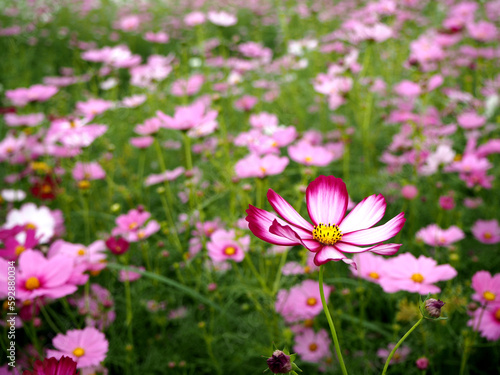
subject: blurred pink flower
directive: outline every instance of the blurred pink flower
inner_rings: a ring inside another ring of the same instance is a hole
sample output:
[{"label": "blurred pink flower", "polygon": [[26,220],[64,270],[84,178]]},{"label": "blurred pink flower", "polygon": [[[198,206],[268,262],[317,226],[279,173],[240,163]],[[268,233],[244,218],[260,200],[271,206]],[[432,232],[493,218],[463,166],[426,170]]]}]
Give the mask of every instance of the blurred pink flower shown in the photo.
[{"label": "blurred pink flower", "polygon": [[473,226],[471,230],[475,238],[479,241],[486,244],[495,244],[500,242],[500,226],[497,220],[477,220]]},{"label": "blurred pink flower", "polygon": [[454,243],[463,239],[465,235],[461,229],[455,226],[452,226],[446,230],[442,229],[435,224],[432,224],[428,226],[419,230],[416,234],[416,239],[423,241],[426,244],[430,246],[442,246],[447,247]]},{"label": "blurred pink flower", "polygon": [[406,185],[402,187],[401,192],[402,195],[405,199],[412,200],[418,195],[418,190],[416,186],[412,185]]},{"label": "blurred pink flower", "polygon": [[154,138],[150,136],[146,136],[142,137],[133,137],[129,139],[130,144],[135,147],[141,149],[147,148],[152,145],[153,141],[154,143]]},{"label": "blurred pink flower", "polygon": [[77,362],[77,368],[83,368],[98,365],[106,358],[109,344],[104,334],[93,327],[88,327],[82,330],[70,330],[64,334],[59,334],[53,339],[52,343],[56,350],[47,350],[47,356],[59,359],[63,356],[68,356]]},{"label": "blurred pink flower", "polygon": [[172,181],[176,179],[185,172],[185,168],[183,167],[178,167],[173,170],[168,170],[163,173],[159,174],[152,174],[147,177],[146,178],[144,184],[145,186],[149,186],[157,184],[163,182],[168,181]]},{"label": "blurred pink flower", "polygon": [[316,333],[311,329],[306,329],[295,337],[295,344],[292,350],[299,355],[302,360],[309,362],[318,363],[325,359],[331,355],[330,348],[331,341],[327,332],[323,329],[321,329]]},{"label": "blurred pink flower", "polygon": [[92,180],[103,179],[106,177],[106,173],[100,165],[100,164],[96,162],[92,162],[88,163],[77,162],[74,167],[72,171],[72,176],[76,181],[87,180]]},{"label": "blurred pink flower", "polygon": [[245,95],[240,98],[234,102],[234,104],[235,108],[241,111],[249,111],[257,104],[258,100],[258,98],[254,96],[249,95]]},{"label": "blurred pink flower", "polygon": [[172,85],[171,91],[172,95],[177,96],[189,96],[197,94],[200,90],[205,80],[204,74],[194,74],[186,80],[182,79],[176,80]]},{"label": "blurred pink flower", "polygon": [[146,225],[146,221],[152,216],[149,212],[132,209],[127,214],[121,215],[115,220],[117,226],[112,231],[112,235],[115,236],[119,235],[125,238],[129,242],[135,242],[146,239],[153,234],[159,231],[160,226],[156,220],[150,220]]},{"label": "blurred pink flower", "polygon": [[[409,347],[405,345],[401,345],[396,351],[391,360],[390,364],[404,362],[411,351]],[[388,344],[387,349],[382,348],[378,349],[377,354],[378,358],[379,357],[385,362],[389,356],[389,355],[396,345],[397,344],[392,343]]]},{"label": "blurred pink flower", "polygon": [[237,238],[234,229],[227,231],[222,229],[218,229],[211,235],[210,240],[207,244],[208,255],[215,263],[233,260],[236,262],[242,262],[248,249],[250,244],[250,236],[245,236]]},{"label": "blurred pink flower", "polygon": [[463,113],[457,117],[457,121],[459,125],[460,126],[465,129],[475,129],[480,127],[484,125],[486,121],[486,118],[477,114],[475,111],[468,111]]},{"label": "blurred pink flower", "polygon": [[187,14],[184,18],[184,23],[188,26],[192,27],[203,23],[206,21],[206,17],[204,13],[197,11]]},{"label": "blurred pink flower", "polygon": [[338,155],[338,157],[324,147],[320,146],[312,146],[309,142],[305,141],[299,141],[294,145],[288,146],[288,152],[291,159],[298,163],[308,166],[326,166],[341,155]]},{"label": "blurred pink flower", "polygon": [[272,154],[266,155],[262,158],[255,154],[249,154],[248,156],[238,161],[235,166],[235,173],[240,178],[247,178],[254,177],[263,178],[270,175],[276,175],[282,173],[283,171],[289,163],[289,159],[286,157],[280,157]]},{"label": "blurred pink flower", "polygon": [[274,214],[250,205],[248,210],[246,219],[249,223],[249,228],[255,236],[271,244],[290,246],[302,245],[310,251],[316,253],[314,263],[318,266],[332,260],[336,261],[341,260],[348,264],[356,265],[353,260],[346,257],[344,253],[359,253],[367,251],[371,251],[378,254],[391,255],[399,250],[401,244],[383,244],[383,242],[395,236],[402,228],[405,222],[404,213],[401,213],[382,226],[372,227],[384,217],[386,206],[385,199],[381,194],[369,196],[363,200],[346,216],[348,197],[346,186],[342,179],[331,176],[319,176],[308,185],[306,192],[306,201],[308,212],[313,224],[309,223],[287,202],[270,188],[268,191],[267,198],[273,208],[284,220]]},{"label": "blurred pink flower", "polygon": [[56,94],[59,89],[54,86],[47,86],[38,84],[32,86],[28,88],[20,88],[12,90],[7,90],[5,93],[6,98],[10,100],[14,106],[18,106],[23,107],[30,102],[35,101],[39,101],[41,102],[46,101]]},{"label": "blurred pink flower", "polygon": [[82,115],[89,120],[92,120],[95,116],[103,113],[109,109],[113,108],[114,104],[113,102],[97,98],[98,99],[90,99],[85,102],[76,102],[76,108],[77,112]]},{"label": "blurred pink flower", "polygon": [[228,27],[236,24],[238,20],[236,16],[232,14],[222,11],[217,12],[215,11],[209,11],[208,14],[208,20],[214,24],[219,26]]},{"label": "blurred pink flower", "polygon": [[203,101],[199,100],[188,106],[176,107],[174,117],[169,116],[160,111],[157,111],[157,115],[163,123],[163,126],[168,129],[174,129],[184,131],[192,130],[198,128],[212,127],[214,130],[217,125],[216,119],[218,112],[214,110],[209,110]]},{"label": "blurred pink flower", "polygon": [[143,271],[145,271],[145,268],[141,266],[137,267],[131,266],[131,270],[120,270],[118,279],[120,280],[118,281],[124,282],[128,280],[130,282],[138,280],[142,275],[138,272],[134,272],[133,269]]},{"label": "blurred pink flower", "polygon": [[369,252],[364,252],[366,253],[355,254],[353,258],[357,265],[357,269],[351,268],[351,271],[354,275],[375,283],[379,284],[381,279],[387,276],[384,269],[384,266],[387,261],[386,259],[380,256],[375,255]]},{"label": "blurred pink flower", "polygon": [[488,305],[484,309],[480,308],[472,313],[472,319],[468,321],[467,325],[476,330],[476,326],[482,337],[484,337],[490,341],[495,341],[500,339],[500,303],[496,302]]},{"label": "blurred pink flower", "polygon": [[24,126],[33,127],[38,125],[45,120],[45,115],[42,113],[36,113],[24,115],[20,115],[15,113],[8,113],[4,115],[5,123],[9,126],[13,127]]},{"label": "blurred pink flower", "polygon": [[475,292],[476,293],[472,295],[472,299],[478,301],[482,304],[493,303],[500,303],[500,273],[496,274],[493,277],[488,271],[477,271],[473,276],[471,285]]},{"label": "blurred pink flower", "polygon": [[439,281],[444,281],[452,279],[457,275],[457,271],[448,264],[442,265],[438,265],[434,259],[421,255],[418,259],[410,253],[405,253],[397,256],[386,261],[382,268],[382,272],[386,277],[381,278],[379,282],[385,292],[390,293],[394,293],[402,290],[423,295],[429,293],[438,293],[442,290],[433,284]]},{"label": "blurred pink flower", "polygon": [[489,42],[493,41],[497,38],[498,34],[498,30],[494,24],[483,20],[476,23],[471,22],[467,24],[467,29],[469,33],[472,38],[482,42]]},{"label": "blurred pink flower", "polygon": [[151,42],[164,44],[169,42],[169,35],[166,33],[161,31],[156,33],[152,32],[148,32],[144,35],[144,39]]}]

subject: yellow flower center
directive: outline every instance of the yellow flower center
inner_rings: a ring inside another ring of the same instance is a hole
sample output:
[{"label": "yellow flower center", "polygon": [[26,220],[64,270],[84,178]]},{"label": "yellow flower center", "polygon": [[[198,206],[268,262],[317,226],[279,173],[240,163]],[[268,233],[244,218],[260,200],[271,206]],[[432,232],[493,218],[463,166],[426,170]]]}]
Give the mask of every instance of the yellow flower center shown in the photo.
[{"label": "yellow flower center", "polygon": [[309,266],[305,266],[304,268],[304,272],[306,273],[310,273],[311,271],[311,267]]},{"label": "yellow flower center", "polygon": [[489,232],[485,232],[483,235],[484,239],[488,239],[487,240],[492,238],[493,237],[491,233]]},{"label": "yellow flower center", "polygon": [[25,229],[28,230],[34,230],[36,229],[36,225],[32,223],[29,223],[25,224]]},{"label": "yellow flower center", "polygon": [[40,282],[38,278],[36,277],[31,277],[27,279],[25,283],[25,287],[27,290],[31,290],[38,289],[40,286]]},{"label": "yellow flower center", "polygon": [[483,297],[488,301],[493,301],[496,297],[497,296],[493,293],[489,291],[487,291],[483,293]]},{"label": "yellow flower center", "polygon": [[235,254],[236,253],[236,249],[234,247],[230,246],[224,249],[224,253],[229,256],[231,256]]},{"label": "yellow flower center", "polygon": [[416,273],[411,276],[411,278],[412,280],[418,283],[422,283],[424,281],[424,277],[420,273]]},{"label": "yellow flower center", "polygon": [[137,236],[139,239],[143,239],[146,235],[143,231],[139,231],[137,234]]},{"label": "yellow flower center", "polygon": [[52,187],[50,185],[46,184],[44,184],[41,188],[41,190],[43,194],[47,194],[52,192]]},{"label": "yellow flower center", "polygon": [[304,327],[309,328],[311,328],[313,326],[314,322],[312,319],[306,319],[304,322]]},{"label": "yellow flower center", "polygon": [[27,249],[23,246],[21,245],[17,245],[19,246],[16,246],[15,251],[16,256],[18,256],[26,250]]},{"label": "yellow flower center", "polygon": [[129,224],[129,229],[131,230],[135,230],[133,229],[137,228],[138,224],[135,222],[133,222]]},{"label": "yellow flower center", "polygon": [[82,190],[86,190],[90,188],[90,182],[87,180],[82,180],[78,182],[78,188]]},{"label": "yellow flower center", "polygon": [[86,254],[86,250],[83,248],[82,248],[78,250],[77,254],[78,256],[82,256]]},{"label": "yellow flower center", "polygon": [[260,167],[260,171],[263,173],[266,173],[267,169],[263,167]]},{"label": "yellow flower center", "polygon": [[379,275],[377,272],[371,272],[367,275],[370,277],[374,279],[379,279],[380,276]]},{"label": "yellow flower center", "polygon": [[316,227],[315,225],[312,233],[314,238],[314,239],[324,245],[332,245],[336,243],[341,240],[343,234],[342,233],[337,225],[331,225],[330,223],[327,225],[320,223]]},{"label": "yellow flower center", "polygon": [[305,159],[306,162],[310,162],[314,159],[310,156],[307,156]]},{"label": "yellow flower center", "polygon": [[499,322],[500,322],[500,308],[498,308],[495,313],[495,315],[494,315],[496,320]]},{"label": "yellow flower center", "polygon": [[73,355],[75,355],[77,357],[81,357],[85,354],[85,350],[83,348],[79,347],[77,347],[77,348],[73,350]]},{"label": "yellow flower center", "polygon": [[309,346],[309,350],[313,352],[317,350],[318,349],[318,345],[315,343],[311,343]]},{"label": "yellow flower center", "polygon": [[307,300],[307,305],[312,306],[316,305],[317,303],[317,299],[313,297],[309,297]]}]

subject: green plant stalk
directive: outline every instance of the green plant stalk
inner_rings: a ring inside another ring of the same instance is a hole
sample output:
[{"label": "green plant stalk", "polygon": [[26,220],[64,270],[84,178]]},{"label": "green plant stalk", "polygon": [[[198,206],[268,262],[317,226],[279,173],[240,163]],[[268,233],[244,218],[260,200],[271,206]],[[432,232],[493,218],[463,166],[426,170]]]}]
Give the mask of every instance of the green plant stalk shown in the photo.
[{"label": "green plant stalk", "polygon": [[402,337],[393,349],[389,355],[384,366],[383,370],[382,375],[386,374],[388,367],[393,356],[397,350],[407,337],[420,325],[424,318],[423,316],[422,316],[419,321],[417,321],[413,327]]},{"label": "green plant stalk", "polygon": [[325,299],[323,287],[323,281],[324,265],[321,265],[319,272],[319,286],[321,299],[324,311],[329,324],[336,352],[343,375],[347,375],[348,374],[342,355],[334,324],[332,319]]}]

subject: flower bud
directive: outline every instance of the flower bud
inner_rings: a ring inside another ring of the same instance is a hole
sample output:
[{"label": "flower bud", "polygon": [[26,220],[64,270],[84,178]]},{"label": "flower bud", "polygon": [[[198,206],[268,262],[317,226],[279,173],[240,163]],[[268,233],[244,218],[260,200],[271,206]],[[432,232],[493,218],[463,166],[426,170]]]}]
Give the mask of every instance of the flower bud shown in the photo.
[{"label": "flower bud", "polygon": [[282,350],[275,350],[270,358],[267,359],[268,366],[272,373],[279,374],[289,373],[292,369],[292,366],[290,356],[285,354]]},{"label": "flower bud", "polygon": [[429,361],[428,358],[424,357],[421,357],[416,360],[416,365],[419,370],[425,370],[427,369],[429,365]]},{"label": "flower bud", "polygon": [[441,308],[446,304],[442,301],[431,298],[425,302],[425,306],[427,311],[431,317],[435,318],[439,318],[441,314]]}]

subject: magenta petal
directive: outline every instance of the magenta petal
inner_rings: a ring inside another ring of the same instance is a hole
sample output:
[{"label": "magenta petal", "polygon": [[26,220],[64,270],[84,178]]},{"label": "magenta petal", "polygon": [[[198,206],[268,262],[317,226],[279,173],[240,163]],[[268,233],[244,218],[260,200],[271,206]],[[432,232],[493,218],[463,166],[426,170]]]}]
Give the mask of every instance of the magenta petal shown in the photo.
[{"label": "magenta petal", "polygon": [[319,250],[323,246],[314,239],[305,239],[301,238],[297,232],[293,228],[288,225],[282,225],[276,220],[274,220],[273,223],[269,229],[269,232],[278,236],[287,238],[292,241],[297,240],[305,247],[310,251],[315,252]]},{"label": "magenta petal", "polygon": [[292,206],[278,194],[271,189],[269,189],[267,195],[268,200],[273,208],[282,218],[290,223],[300,227],[307,231],[312,232],[314,228],[311,224],[304,219]]},{"label": "magenta petal", "polygon": [[391,238],[397,234],[402,228],[406,220],[404,217],[404,213],[401,213],[395,217],[385,224],[384,225],[372,228],[360,230],[344,234],[341,241],[357,245],[367,245],[379,243],[387,240]]},{"label": "magenta petal", "polygon": [[348,199],[348,195],[345,183],[339,178],[332,176],[319,176],[308,185],[306,192],[306,197],[308,212],[310,217],[316,226],[320,223],[327,224],[334,224],[338,225],[342,220],[347,209]]},{"label": "magenta petal", "polygon": [[270,228],[274,220],[279,220],[279,218],[273,214],[267,211],[258,208],[251,205],[249,205],[249,209],[246,210],[247,214],[246,221],[249,222],[249,228],[255,236],[267,242],[278,245],[285,246],[293,246],[302,244],[298,240],[294,241],[287,238],[276,235],[269,232],[269,228]]},{"label": "magenta petal", "polygon": [[381,255],[393,255],[399,250],[402,245],[403,244],[395,244],[391,243],[389,244],[381,244],[374,247],[369,250],[371,252]]},{"label": "magenta petal", "polygon": [[369,228],[379,222],[385,214],[386,206],[385,198],[380,194],[378,195],[374,195],[367,197],[357,204],[349,214],[344,218],[339,226],[340,230],[344,233],[352,232],[358,230]]},{"label": "magenta petal", "polygon": [[331,246],[325,246],[317,252],[314,258],[314,262],[316,266],[319,266],[333,260],[333,261],[337,261],[346,258],[345,255]]}]

